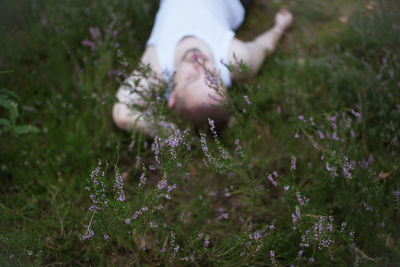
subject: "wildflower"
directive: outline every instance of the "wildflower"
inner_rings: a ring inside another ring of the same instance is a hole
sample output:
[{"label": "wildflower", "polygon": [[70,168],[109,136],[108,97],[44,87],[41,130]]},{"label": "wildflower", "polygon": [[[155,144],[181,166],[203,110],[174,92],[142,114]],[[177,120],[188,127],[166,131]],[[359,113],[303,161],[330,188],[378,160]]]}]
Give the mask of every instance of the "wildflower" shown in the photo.
[{"label": "wildflower", "polygon": [[296,157],[292,156],[291,161],[290,171],[291,170],[296,170]]},{"label": "wildflower", "polygon": [[300,120],[304,122],[306,122],[306,121],[303,115],[299,115],[298,118]]},{"label": "wildflower", "polygon": [[208,97],[215,101],[215,102],[219,102],[219,100],[213,95],[209,93],[208,92]]},{"label": "wildflower", "polygon": [[249,100],[247,95],[244,96],[245,102],[249,105],[251,105],[251,101]]},{"label": "wildflower", "polygon": [[223,213],[217,218],[217,222],[218,221],[222,219],[226,219],[226,221],[229,217],[229,213]]},{"label": "wildflower", "polygon": [[85,240],[88,239],[89,239],[94,236],[95,233],[94,232],[89,226],[86,233],[86,234],[81,237]]},{"label": "wildflower", "polygon": [[90,47],[92,51],[95,51],[96,50],[96,46],[94,42],[87,40],[83,40],[82,43],[83,47],[84,46]]},{"label": "wildflower", "polygon": [[125,223],[129,225],[131,222],[131,218],[130,220],[129,218],[125,220]]},{"label": "wildflower", "polygon": [[329,121],[334,122],[337,120],[337,116],[336,115],[332,115],[334,116],[328,118]]},{"label": "wildflower", "polygon": [[168,186],[167,193],[171,193],[169,192],[173,190],[176,189],[176,184],[175,184],[171,186]]},{"label": "wildflower", "polygon": [[197,242],[199,240],[203,237],[204,233],[199,233],[197,239],[196,237]]},{"label": "wildflower", "polygon": [[270,173],[267,177],[267,178],[276,188],[277,184],[277,183],[273,178],[271,174]]},{"label": "wildflower", "polygon": [[110,236],[105,233],[104,234],[104,238],[105,240],[109,240],[110,238]]},{"label": "wildflower", "polygon": [[215,136],[216,138],[217,134],[215,130],[215,125],[213,120],[209,118],[208,119],[208,120],[210,127],[211,132],[214,134],[214,138]]},{"label": "wildflower", "polygon": [[161,138],[157,136],[155,136],[154,139],[153,148],[155,156],[155,159],[158,164],[161,165],[159,158],[160,150],[160,146]]},{"label": "wildflower", "polygon": [[303,251],[301,250],[298,251],[298,256],[301,257],[303,256]]},{"label": "wildflower", "polygon": [[254,240],[256,240],[260,239],[262,235],[260,231],[255,231],[257,232],[251,233],[249,235],[249,239]]},{"label": "wildflower", "polygon": [[210,159],[211,156],[210,155],[208,150],[206,138],[204,134],[200,134],[200,140],[203,152],[204,152],[204,155],[208,158],[206,159]]},{"label": "wildflower", "polygon": [[90,34],[93,40],[95,40],[101,38],[101,34],[99,28],[97,27],[93,28],[91,27],[89,28]]},{"label": "wildflower", "polygon": [[117,200],[121,202],[124,202],[125,200],[125,196],[123,188],[124,185],[122,176],[119,173],[118,167],[116,165],[115,168],[115,179],[113,191],[117,191],[118,196]]},{"label": "wildflower", "polygon": [[207,249],[210,243],[210,240],[208,236],[207,236],[204,241],[203,246],[206,250]]},{"label": "wildflower", "polygon": [[356,118],[360,118],[360,116],[361,116],[359,112],[357,112],[353,109],[352,108],[351,112]]},{"label": "wildflower", "polygon": [[162,179],[158,184],[157,186],[158,190],[160,190],[164,189],[167,185],[167,181],[166,179]]},{"label": "wildflower", "polygon": [[324,139],[325,138],[323,133],[319,130],[317,130],[317,134],[318,134],[320,139]]},{"label": "wildflower", "polygon": [[295,208],[295,213],[297,218],[300,219],[301,217],[300,210],[297,205]]},{"label": "wildflower", "polygon": [[219,83],[218,78],[216,74],[211,72],[207,70],[205,72],[206,77],[205,78],[206,83],[209,87],[214,88],[219,86]]},{"label": "wildflower", "polygon": [[301,196],[302,195],[298,192],[296,192],[296,197],[300,205],[301,206],[305,206],[309,201],[310,200],[306,198]]},{"label": "wildflower", "polygon": [[235,142],[235,148],[236,146],[235,150],[238,151],[242,149],[242,148],[240,144],[240,140],[239,139],[235,140],[234,144]]},{"label": "wildflower", "polygon": [[276,227],[272,224],[268,226],[270,227],[269,228],[270,230],[274,230],[275,228]]},{"label": "wildflower", "polygon": [[289,187],[291,186],[287,185],[285,187],[284,185],[284,190],[287,191],[291,188]]},{"label": "wildflower", "polygon": [[149,224],[151,228],[158,228],[158,225],[151,221],[150,220]]},{"label": "wildflower", "polygon": [[344,231],[346,226],[347,226],[347,222],[343,221],[345,222],[342,222],[341,227],[341,232],[343,232]]},{"label": "wildflower", "polygon": [[147,180],[146,176],[145,178],[145,173],[143,172],[140,177],[139,179],[140,181],[138,186],[140,187],[146,184]]},{"label": "wildflower", "polygon": [[270,252],[271,263],[274,265],[278,264],[277,263],[275,259],[275,253],[272,249]]}]

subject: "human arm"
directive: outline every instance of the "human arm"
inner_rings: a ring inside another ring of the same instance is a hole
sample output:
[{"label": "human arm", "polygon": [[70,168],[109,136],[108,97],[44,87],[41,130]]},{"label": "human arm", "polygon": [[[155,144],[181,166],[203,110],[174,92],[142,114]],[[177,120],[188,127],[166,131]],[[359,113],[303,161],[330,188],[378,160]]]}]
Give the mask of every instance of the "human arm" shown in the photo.
[{"label": "human arm", "polygon": [[[124,82],[119,88],[116,95],[118,102],[114,104],[112,112],[113,119],[115,123],[120,129],[127,130],[131,130],[133,127],[139,131],[146,134],[150,134],[151,130],[144,118],[142,114],[131,106],[136,105],[141,105],[145,104],[144,101],[140,95],[137,90],[143,90],[144,88],[148,88],[148,81],[144,78],[140,78],[140,74],[138,71],[134,71],[132,75],[125,80]],[[135,85],[135,81],[139,81],[136,87]]]},{"label": "human arm", "polygon": [[119,88],[116,95],[118,102],[113,105],[112,116],[115,123],[120,129],[130,131],[133,127],[138,131],[147,135],[151,135],[154,131],[154,125],[153,125],[150,117],[145,115],[136,108],[139,106],[145,106],[149,104],[144,100],[143,95],[149,95],[152,86],[157,90],[160,84],[161,71],[154,48],[153,46],[148,46],[145,51],[141,59],[141,65],[150,67],[150,71],[141,71],[135,70],[124,82]]},{"label": "human arm", "polygon": [[232,80],[236,82],[241,81],[256,74],[267,56],[274,52],[280,39],[289,26],[293,23],[293,15],[288,10],[281,10],[275,17],[275,23],[273,27],[255,38],[254,40],[245,42],[234,38],[230,46],[229,59],[230,64],[236,65],[240,62],[246,65],[250,69],[250,73],[246,74],[240,72],[236,70],[231,73]]}]

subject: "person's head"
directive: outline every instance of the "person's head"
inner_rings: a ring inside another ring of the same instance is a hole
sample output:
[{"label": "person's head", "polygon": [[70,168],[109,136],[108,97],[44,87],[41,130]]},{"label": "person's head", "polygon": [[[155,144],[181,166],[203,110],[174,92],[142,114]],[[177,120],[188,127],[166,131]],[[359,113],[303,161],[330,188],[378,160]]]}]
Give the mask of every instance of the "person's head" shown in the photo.
[{"label": "person's head", "polygon": [[191,49],[186,52],[177,68],[174,78],[174,89],[171,93],[168,103],[168,107],[172,109],[179,115],[193,122],[196,127],[202,127],[208,123],[208,118],[213,119],[217,127],[222,128],[228,122],[229,114],[222,106],[223,97],[210,86],[210,83],[217,83],[220,92],[225,94],[226,88],[220,83],[219,73],[215,70],[215,66],[213,60],[206,57],[197,49]]}]

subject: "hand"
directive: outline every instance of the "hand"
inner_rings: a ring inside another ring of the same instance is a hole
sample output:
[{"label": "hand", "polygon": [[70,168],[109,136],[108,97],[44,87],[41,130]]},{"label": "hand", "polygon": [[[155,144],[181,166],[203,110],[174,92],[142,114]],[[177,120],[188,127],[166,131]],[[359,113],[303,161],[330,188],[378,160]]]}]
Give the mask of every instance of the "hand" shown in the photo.
[{"label": "hand", "polygon": [[285,30],[292,24],[293,20],[293,15],[286,9],[282,9],[276,14],[275,19],[275,25],[280,28],[280,29]]}]

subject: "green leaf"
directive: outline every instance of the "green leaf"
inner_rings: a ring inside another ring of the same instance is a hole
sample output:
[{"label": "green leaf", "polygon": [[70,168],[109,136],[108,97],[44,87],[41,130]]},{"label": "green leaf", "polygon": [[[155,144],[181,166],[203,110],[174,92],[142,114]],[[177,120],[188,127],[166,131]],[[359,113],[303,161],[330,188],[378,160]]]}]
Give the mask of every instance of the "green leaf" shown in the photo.
[{"label": "green leaf", "polygon": [[0,126],[5,128],[9,129],[11,126],[10,122],[6,119],[4,118],[0,118]]},{"label": "green leaf", "polygon": [[1,89],[0,90],[0,96],[4,95],[8,95],[13,97],[19,100],[20,99],[18,95],[13,92],[7,89],[3,88]]},{"label": "green leaf", "polygon": [[24,126],[19,126],[15,127],[14,131],[15,133],[20,135],[23,134],[34,133],[38,133],[39,131],[39,129],[37,127],[28,125],[22,125]]},{"label": "green leaf", "polygon": [[7,109],[10,109],[11,105],[11,100],[7,97],[9,96],[1,95],[0,96],[0,106],[1,106]]}]

